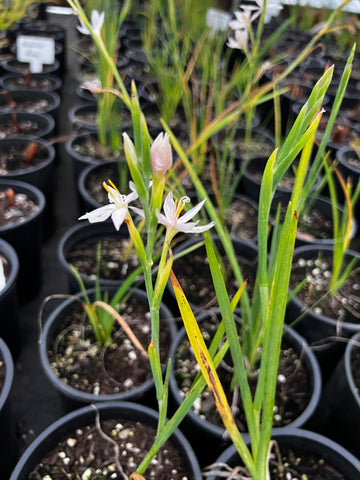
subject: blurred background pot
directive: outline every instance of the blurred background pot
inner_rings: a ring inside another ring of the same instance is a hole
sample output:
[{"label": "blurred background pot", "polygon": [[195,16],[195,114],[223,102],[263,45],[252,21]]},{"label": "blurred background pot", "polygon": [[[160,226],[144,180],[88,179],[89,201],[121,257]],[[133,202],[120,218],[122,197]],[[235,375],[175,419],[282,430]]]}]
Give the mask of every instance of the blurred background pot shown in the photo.
[{"label": "blurred background pot", "polygon": [[27,301],[34,297],[39,291],[41,284],[41,273],[42,257],[41,252],[43,236],[43,216],[45,205],[45,198],[42,192],[37,188],[25,182],[9,179],[0,179],[0,192],[11,190],[16,194],[21,194],[25,201],[29,200],[33,203],[35,207],[32,212],[18,221],[2,224],[0,224],[0,237],[9,243],[17,253],[19,261],[19,273],[18,284],[19,300],[23,302]]}]

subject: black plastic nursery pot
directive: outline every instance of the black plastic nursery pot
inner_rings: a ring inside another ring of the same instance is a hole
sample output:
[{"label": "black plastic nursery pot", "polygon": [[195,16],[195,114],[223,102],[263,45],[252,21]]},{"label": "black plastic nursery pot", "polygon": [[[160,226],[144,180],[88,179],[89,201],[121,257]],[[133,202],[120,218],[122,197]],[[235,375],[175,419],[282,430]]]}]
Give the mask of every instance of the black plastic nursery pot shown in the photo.
[{"label": "black plastic nursery pot", "polygon": [[19,319],[18,303],[17,284],[19,269],[19,261],[16,253],[13,247],[8,243],[0,238],[0,259],[3,263],[6,279],[6,283],[4,287],[0,292],[0,338],[3,338],[11,350],[13,355],[18,353],[19,345],[18,318]]},{"label": "black plastic nursery pot", "polygon": [[0,87],[4,89],[9,91],[20,90],[34,90],[55,92],[60,94],[62,83],[61,79],[57,76],[52,74],[28,74],[14,73],[8,72],[10,73],[6,73],[0,77]]},{"label": "black plastic nursery pot", "polygon": [[18,113],[22,112],[35,113],[46,113],[53,117],[55,122],[55,131],[58,120],[58,113],[60,102],[60,97],[56,92],[44,91],[45,92],[29,90],[17,90],[9,92],[5,95],[4,94],[0,95],[0,113]]},{"label": "black plastic nursery pot", "polygon": [[[51,367],[48,355],[50,343],[56,336],[64,330],[64,318],[72,313],[75,307],[79,305],[79,299],[73,297],[62,301],[47,317],[44,321],[44,325],[39,343],[39,347],[40,359],[43,370],[53,386],[58,392],[64,404],[64,408],[68,411],[96,402],[125,401],[129,400],[152,404],[155,399],[154,386],[154,382],[151,376],[141,384],[115,393],[108,394],[88,392],[77,389],[61,380]],[[177,330],[173,320],[173,316],[169,309],[163,304],[161,304],[160,311],[160,319],[168,329],[170,341],[174,338]],[[134,300],[136,304],[144,305],[148,308],[148,298],[144,291],[137,289],[131,289],[129,292],[129,300]],[[109,299],[116,293],[117,289],[108,287],[103,287],[102,292],[109,292]],[[90,299],[94,299],[94,290],[86,290]],[[138,323],[145,319],[137,318]],[[148,345],[143,345],[146,350]],[[82,298],[82,294],[78,294],[79,297]],[[145,320],[148,324],[149,319]]]},{"label": "black plastic nursery pot", "polygon": [[[328,379],[344,351],[347,340],[353,335],[360,331],[360,324],[356,317],[350,316],[351,321],[342,319],[342,311],[333,317],[327,316],[317,309],[318,306],[307,308],[305,304],[295,295],[288,304],[286,315],[286,322],[302,335],[307,341],[314,351],[318,359],[322,372],[324,380]],[[331,262],[333,250],[332,246],[312,245],[295,248],[293,258],[293,263],[301,259],[301,263],[321,259],[319,265],[322,265],[322,261]],[[345,257],[345,262],[355,258],[356,260],[355,268],[359,265],[360,259],[360,255],[356,252],[348,250]],[[357,282],[354,278],[350,283],[353,290],[353,294],[357,297]],[[315,263],[310,268],[314,269],[319,267]]]},{"label": "black plastic nursery pot", "polygon": [[[1,66],[5,72],[12,73],[18,73],[23,74],[29,72],[30,65],[26,62],[22,62],[18,61],[15,57],[9,58],[1,61]],[[47,73],[55,75],[59,75],[60,65],[59,61],[55,59],[54,63],[47,65],[43,65],[42,73]]]},{"label": "black plastic nursery pot", "polygon": [[[349,178],[354,188],[358,183],[360,176],[360,161],[359,157],[356,152],[351,146],[345,146],[337,150],[336,154],[336,158],[338,161],[338,167],[345,179]],[[354,207],[354,213],[358,221],[360,221],[360,205],[358,201]]]},{"label": "black plastic nursery pot", "polygon": [[[204,396],[202,408],[199,403],[195,402],[194,406],[188,413],[181,426],[185,434],[194,439],[193,444],[199,460],[204,466],[214,461],[224,448],[230,444],[231,440],[222,425],[215,423],[214,415],[210,410],[210,404]],[[284,333],[286,340],[286,349],[291,348],[297,355],[301,362],[307,377],[308,392],[302,392],[303,395],[308,395],[308,402],[296,417],[289,412],[284,415],[283,422],[287,424],[283,429],[299,427],[309,424],[319,403],[322,390],[322,379],[320,369],[316,358],[305,340],[292,329],[285,326]],[[172,359],[172,368],[170,378],[170,393],[176,408],[184,401],[184,394],[180,389],[178,377],[185,378],[189,375],[190,368],[187,363],[187,355],[182,360],[181,346],[187,337],[184,326],[177,334],[171,348],[170,355]],[[221,315],[219,310],[205,311],[195,317],[200,328],[207,320],[221,319]],[[241,312],[237,311],[237,315],[241,319]],[[292,374],[296,375],[296,367]],[[293,391],[290,395],[297,395]],[[208,408],[208,417],[205,412]],[[215,410],[215,406],[211,407]]]},{"label": "black plastic nursery pot", "polygon": [[31,113],[21,112],[23,113],[12,114],[8,113],[0,114],[0,133],[1,139],[11,136],[28,135],[34,138],[40,138],[49,139],[54,136],[55,122],[53,118],[49,115],[44,113],[42,114]]},{"label": "black plastic nursery pot", "polygon": [[100,144],[96,132],[86,132],[84,133],[80,133],[68,140],[65,144],[65,149],[73,164],[74,178],[76,184],[83,169],[87,167],[117,160],[117,159],[114,155],[108,156],[104,149]]},{"label": "black plastic nursery pot", "polygon": [[28,183],[37,188],[44,194],[46,202],[44,210],[44,232],[48,233],[54,228],[54,179],[56,154],[54,147],[42,139],[25,136],[14,136],[0,140],[0,150],[2,153],[9,152],[16,152],[13,157],[24,155],[28,148],[35,147],[34,160],[27,166],[24,161],[19,165],[13,167],[10,158],[7,162],[7,172],[1,176],[4,179],[16,180]]},{"label": "black plastic nursery pot", "polygon": [[36,210],[21,221],[7,224],[0,226],[0,237],[6,241],[13,247],[17,254],[19,261],[19,270],[18,285],[19,301],[24,302],[31,299],[38,293],[41,283],[41,251],[43,236],[43,217],[45,205],[45,198],[42,192],[37,188],[28,183],[10,179],[0,179],[0,190],[12,189],[15,194],[24,194],[38,206]]},{"label": "black plastic nursery pot", "polygon": [[[315,244],[326,245],[330,246],[334,244],[333,231],[333,217],[331,200],[327,196],[319,195],[314,200],[310,198],[307,206],[305,206],[305,212],[299,214],[297,234],[296,235],[296,247]],[[273,198],[272,207],[273,217],[275,217],[276,208],[280,203],[283,207],[287,207],[291,197],[290,192],[276,192]],[[354,238],[358,229],[358,222],[353,218],[352,225],[352,229],[350,233],[350,239]],[[341,216],[343,213],[343,207],[336,206]],[[274,218],[271,222],[274,223]]]},{"label": "black plastic nursery pot", "polygon": [[14,366],[11,353],[7,345],[1,337],[0,339],[0,361],[5,367],[5,377],[4,382],[0,391],[0,447],[1,451],[0,460],[0,477],[4,479],[8,477],[14,465],[15,458],[14,439],[14,432],[11,423],[12,417],[11,410],[11,406],[9,398],[14,379]]},{"label": "black plastic nursery pot", "polygon": [[[55,422],[51,425],[39,435],[23,454],[12,473],[10,480],[27,480],[30,474],[47,454],[48,454],[56,447],[59,442],[63,441],[71,435],[74,435],[77,429],[82,429],[88,425],[92,425],[95,423],[97,411],[99,413],[100,423],[105,420],[134,421],[148,425],[156,429],[158,418],[158,413],[147,407],[135,403],[125,402],[110,402],[106,403],[99,403],[76,410],[66,415]],[[180,431],[176,430],[169,440],[180,454],[184,463],[184,469],[187,473],[187,478],[195,480],[201,480],[202,478],[199,465],[191,446],[188,441]]]},{"label": "black plastic nursery pot", "polygon": [[128,168],[125,159],[117,161],[112,161],[104,162],[93,165],[89,165],[80,172],[77,183],[80,205],[84,212],[97,208],[108,203],[108,196],[106,191],[103,186],[103,181],[108,182],[109,179],[119,188],[119,180],[122,169],[128,176]]},{"label": "black plastic nursery pot", "polygon": [[[203,237],[199,237],[193,236],[189,238],[185,236],[185,240],[180,242],[173,250],[174,257],[173,270],[185,294],[192,309],[197,312],[217,306],[215,293],[211,276],[210,268],[206,259],[206,251],[203,241]],[[252,285],[255,278],[257,263],[257,247],[255,243],[251,241],[238,238],[231,239],[244,278],[248,278],[248,285]],[[170,308],[174,311],[176,318],[180,318],[180,313],[177,305],[173,288],[169,280],[166,290],[168,294]],[[226,281],[229,294],[234,294],[237,284],[232,276]],[[219,251],[220,255],[223,255],[223,249],[219,237],[213,236],[216,247]],[[230,269],[225,266],[225,270],[229,273]],[[226,262],[226,256],[222,259]],[[193,250],[185,253],[188,249]]]},{"label": "black plastic nursery pot", "polygon": [[[360,463],[358,459],[341,446],[328,438],[319,434],[306,430],[294,428],[287,429],[274,429],[272,439],[276,441],[280,449],[284,446],[291,451],[293,456],[299,459],[303,455],[305,459],[308,453],[311,458],[320,458],[319,463],[328,462],[330,469],[335,468],[342,476],[348,480],[358,480],[360,473]],[[215,462],[219,466],[214,466],[214,469],[219,470],[225,473],[225,464],[231,469],[243,465],[233,444],[221,454]],[[215,474],[205,477],[209,480],[218,480],[224,476]],[[246,443],[250,444],[248,438]]]},{"label": "black plastic nursery pot", "polygon": [[359,391],[356,385],[355,376],[357,369],[355,361],[359,362],[360,334],[359,332],[349,339],[343,356],[338,363],[333,373],[325,387],[319,410],[322,414],[317,417],[316,429],[338,442],[359,458],[360,454],[359,436],[360,426],[360,398]]},{"label": "black plastic nursery pot", "polygon": [[79,133],[95,132],[96,134],[97,128],[97,123],[96,119],[98,107],[96,102],[83,102],[83,103],[76,105],[69,110],[68,116],[73,130]]},{"label": "black plastic nursery pot", "polygon": [[[95,272],[97,267],[96,252],[94,257],[92,252],[96,246],[100,243],[102,244],[102,255],[108,255],[107,250],[104,251],[103,242],[108,241],[112,242],[112,246],[115,250],[114,254],[107,260],[103,257],[101,265],[105,262],[112,262],[106,265],[106,271],[100,267],[100,271],[98,276],[100,285],[114,288],[119,287],[120,283],[125,280],[132,267],[136,267],[138,263],[138,256],[126,252],[126,258],[121,258],[121,249],[126,250],[126,246],[130,245],[129,235],[126,226],[121,226],[119,231],[116,231],[112,221],[92,224],[85,221],[81,221],[76,225],[65,232],[61,238],[58,245],[58,258],[61,265],[66,272],[67,276],[70,293],[75,293],[79,291],[79,286],[69,265],[74,261],[74,257],[80,258],[82,262],[91,262]],[[95,288],[95,275],[90,275],[78,270],[81,278],[86,288]],[[79,250],[84,253],[78,255]],[[119,244],[124,241],[123,247]],[[92,250],[86,251],[87,248]]]}]

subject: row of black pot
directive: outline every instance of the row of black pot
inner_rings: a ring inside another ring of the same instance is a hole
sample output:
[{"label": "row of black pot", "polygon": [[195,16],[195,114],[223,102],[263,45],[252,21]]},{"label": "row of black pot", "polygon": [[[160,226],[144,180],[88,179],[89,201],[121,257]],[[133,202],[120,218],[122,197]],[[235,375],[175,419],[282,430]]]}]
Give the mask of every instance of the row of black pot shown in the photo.
[{"label": "row of black pot", "polygon": [[[351,350],[359,336],[354,337],[354,341],[349,343],[345,355],[345,360],[339,365],[338,369],[343,371],[345,363],[346,376],[336,377],[328,384],[326,392],[332,394],[330,401],[326,395],[319,405],[321,386],[321,374],[315,358],[305,341],[294,332],[287,330],[298,350],[307,370],[312,372],[311,387],[312,395],[306,408],[299,417],[279,432],[286,437],[286,446],[290,446],[288,437],[296,436],[298,431],[293,429],[307,424],[311,425],[311,420],[317,407],[320,412],[324,411],[324,403],[329,412],[329,403],[333,410],[325,417],[333,419],[339,414],[340,421],[348,422],[342,426],[347,433],[350,450],[356,450],[356,431],[353,417],[360,407],[360,400],[352,379],[350,363]],[[40,345],[41,356],[46,373],[51,381],[67,399],[67,407],[70,412],[76,406],[87,405],[92,401],[96,402],[106,400],[104,406],[98,406],[100,411],[110,409],[114,415],[113,407],[117,404],[119,400],[130,399],[129,395],[116,394],[107,396],[82,394],[77,392],[66,384],[62,384],[51,369],[47,355],[49,334],[57,329],[56,324],[63,316],[62,308],[69,309],[75,300],[65,300],[62,306],[55,309],[46,322]],[[86,422],[90,423],[89,415],[94,415],[94,408],[86,407],[78,411],[73,412],[56,422],[38,437],[21,458],[11,479],[23,478],[34,468],[42,456],[49,452],[65,435],[69,435],[78,428],[74,418],[86,412],[87,418]],[[224,430],[201,418],[192,412],[181,427],[185,434],[190,435],[192,445],[198,457],[203,465],[213,462],[229,441],[224,435]],[[332,466],[339,469],[349,479],[355,478],[360,472],[359,467],[360,463],[340,447],[328,441],[328,448],[337,450],[340,455],[333,459],[328,451],[323,453],[325,461],[330,461]],[[184,329],[176,334],[176,338],[169,355],[175,359],[177,349],[185,334]],[[170,384],[175,398],[175,407],[182,401],[173,373]],[[300,431],[299,435],[304,436],[310,441],[326,442],[326,440],[315,434]],[[130,407],[121,403],[117,406],[120,410],[119,417],[123,418]],[[151,382],[147,382],[146,388],[142,388],[135,391],[136,399],[140,399],[146,389],[150,386]],[[340,457],[343,453],[347,459],[345,467],[341,465]],[[135,407],[135,413],[140,409],[146,411],[146,406]],[[199,319],[200,325],[206,318],[206,313]],[[334,392],[337,388],[338,401],[334,400]],[[226,453],[218,459],[223,460],[230,453]],[[345,397],[338,396],[340,388]],[[229,450],[236,457],[233,446]],[[347,402],[353,402],[351,411]],[[349,378],[346,386],[343,378]],[[317,454],[317,447],[313,447],[311,442],[311,446]],[[187,451],[192,452],[192,448],[186,447]],[[232,466],[233,460],[226,459]],[[166,309],[164,315],[170,315]],[[105,418],[111,418],[105,413]],[[333,411],[336,403],[337,410]],[[299,447],[295,442],[294,448]],[[80,419],[80,426],[84,425]],[[11,365],[8,370],[11,374]],[[4,397],[2,392],[0,400]],[[50,435],[50,440],[45,439]]]}]

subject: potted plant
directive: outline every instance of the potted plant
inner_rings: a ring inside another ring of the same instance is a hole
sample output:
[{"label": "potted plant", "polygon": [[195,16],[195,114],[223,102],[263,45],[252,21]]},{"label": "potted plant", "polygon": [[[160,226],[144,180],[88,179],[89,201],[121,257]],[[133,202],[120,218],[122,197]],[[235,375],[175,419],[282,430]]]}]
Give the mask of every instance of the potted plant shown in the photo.
[{"label": "potted plant", "polygon": [[0,312],[2,320],[0,326],[0,337],[4,339],[9,347],[11,348],[13,355],[19,352],[19,338],[18,325],[19,315],[17,287],[17,282],[19,270],[19,263],[17,255],[13,247],[4,240],[0,239],[0,273],[1,280],[0,299]]},{"label": "potted plant", "polygon": [[[107,473],[118,473],[130,478],[135,468],[135,460],[139,461],[145,455],[146,449],[150,447],[152,439],[155,433],[158,420],[157,412],[147,407],[129,402],[107,402],[87,406],[72,412],[53,423],[29,446],[17,464],[11,476],[11,480],[25,480],[32,474],[41,476],[50,475],[59,470],[63,473],[67,462],[72,471],[77,470],[80,475],[93,475],[98,469],[103,470],[102,461],[108,463],[110,451],[114,449],[114,460],[106,468]],[[151,468],[157,478],[169,478],[163,475],[174,475],[175,471],[169,474],[168,467],[158,469],[161,464],[160,458],[168,458],[167,466],[170,466],[170,471],[179,469],[181,478],[185,475],[195,480],[201,480],[201,472],[196,458],[190,445],[178,429],[169,443],[164,446],[164,450],[159,453],[159,459]],[[75,457],[76,465],[65,460],[53,465],[45,458],[53,451],[64,451],[68,452],[69,456],[60,454],[60,459]],[[80,460],[81,454],[76,453],[76,444],[85,448],[87,452],[94,450],[94,457],[86,455],[87,459],[85,463]],[[150,434],[150,440],[145,437]],[[145,431],[141,426],[145,425]],[[175,464],[172,462],[176,458]]]},{"label": "potted plant", "polygon": [[14,379],[14,366],[11,353],[8,347],[2,338],[0,338],[0,432],[0,446],[2,450],[7,452],[7,455],[2,455],[0,461],[0,472],[5,478],[9,475],[15,459],[14,440],[14,432],[12,431],[11,424],[12,417],[11,410],[10,395]]},{"label": "potted plant", "polygon": [[[0,226],[0,232],[1,238],[8,242],[14,249],[18,255],[19,263],[19,271],[18,286],[19,298],[22,302],[27,301],[38,293],[41,283],[41,255],[43,224],[43,214],[45,206],[45,197],[39,189],[25,182],[9,179],[0,179],[1,203],[1,214],[2,220]],[[10,210],[11,215],[7,214]],[[12,206],[16,206],[15,210]]]}]

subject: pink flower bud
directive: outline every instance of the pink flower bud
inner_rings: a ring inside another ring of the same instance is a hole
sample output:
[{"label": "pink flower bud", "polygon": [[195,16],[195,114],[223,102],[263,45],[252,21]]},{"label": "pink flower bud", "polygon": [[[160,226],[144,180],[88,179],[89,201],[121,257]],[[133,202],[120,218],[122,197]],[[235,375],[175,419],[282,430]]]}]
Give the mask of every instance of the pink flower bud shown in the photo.
[{"label": "pink flower bud", "polygon": [[157,176],[161,176],[165,175],[168,169],[171,168],[173,162],[171,144],[170,146],[169,135],[166,133],[161,132],[154,141],[151,147],[151,154],[152,170],[153,174]]}]

